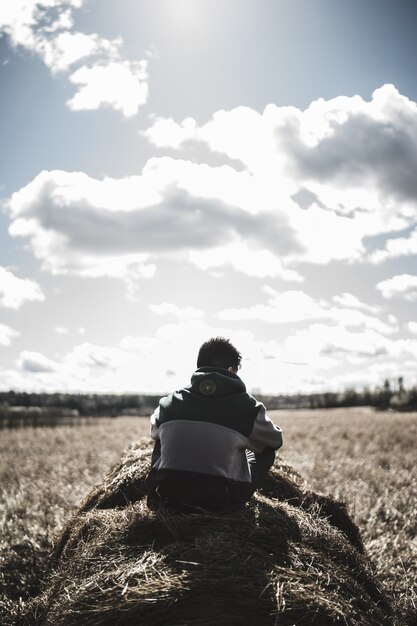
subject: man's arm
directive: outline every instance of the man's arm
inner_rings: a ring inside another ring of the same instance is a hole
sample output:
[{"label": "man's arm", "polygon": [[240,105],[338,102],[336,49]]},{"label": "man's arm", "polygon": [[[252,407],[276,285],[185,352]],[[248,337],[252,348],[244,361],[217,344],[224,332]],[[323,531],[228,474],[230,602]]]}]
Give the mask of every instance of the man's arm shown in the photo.
[{"label": "man's arm", "polygon": [[151,438],[155,441],[155,443],[152,454],[151,461],[151,467],[155,466],[160,458],[161,454],[161,446],[159,434],[159,426],[158,422],[159,412],[159,405],[152,415],[150,419],[150,434]]},{"label": "man's arm", "polygon": [[282,445],[283,441],[282,436],[282,430],[272,422],[268,416],[267,417],[265,406],[261,405],[260,409],[256,417],[252,431],[248,437],[247,447],[256,453],[260,453],[266,448],[271,448],[275,450],[279,449]]},{"label": "man's arm", "polygon": [[151,416],[150,421],[150,435],[153,440],[158,440],[159,438],[159,405],[155,410]]}]

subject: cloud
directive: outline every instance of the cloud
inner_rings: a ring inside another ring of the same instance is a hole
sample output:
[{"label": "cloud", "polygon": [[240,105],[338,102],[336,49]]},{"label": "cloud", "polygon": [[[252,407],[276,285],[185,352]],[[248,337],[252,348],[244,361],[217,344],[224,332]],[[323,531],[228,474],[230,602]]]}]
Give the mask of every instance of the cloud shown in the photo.
[{"label": "cloud", "polygon": [[[247,321],[254,320],[266,322],[272,324],[293,324],[315,320],[325,320],[334,324],[341,325],[345,328],[367,328],[383,334],[391,334],[398,331],[395,318],[389,315],[388,322],[384,322],[378,317],[364,313],[356,308],[338,308],[323,300],[318,301],[301,290],[290,290],[282,292],[278,292],[267,285],[263,290],[270,296],[267,304],[256,304],[247,308],[231,308],[220,311],[217,316],[222,320],[235,321]],[[352,295],[356,307],[358,302]]]},{"label": "cloud", "polygon": [[261,381],[264,388],[272,387],[272,382],[276,377],[276,371],[282,366],[272,367],[270,357],[279,358],[281,349],[275,340],[262,341],[251,332],[225,326],[211,326],[201,319],[186,319],[163,325],[151,336],[126,336],[120,341],[119,348],[129,354],[131,359],[130,364],[133,370],[129,372],[124,372],[125,378],[123,384],[128,385],[134,378],[136,388],[155,390],[160,391],[164,389],[169,391],[187,384],[196,366],[197,355],[200,345],[211,337],[220,336],[229,337],[233,344],[237,346],[244,356],[242,375],[249,386],[260,386]]},{"label": "cloud", "polygon": [[312,104],[307,113],[307,124],[309,117],[319,122],[319,132],[312,131],[310,140],[307,144],[302,123],[292,128],[288,135],[288,127],[282,133],[293,138],[287,144],[292,153],[293,165],[302,176],[324,185],[334,185],[337,190],[348,182],[348,186],[353,189],[363,186],[365,180],[382,194],[386,194],[399,200],[410,200],[414,202],[417,198],[417,181],[413,173],[417,165],[417,104],[400,94],[393,85],[385,85],[375,91],[370,102],[363,101],[360,97],[346,98],[340,97],[327,102],[321,99]]},{"label": "cloud", "polygon": [[130,370],[130,381],[134,377],[130,369],[133,365],[128,354],[115,347],[98,345],[85,342],[74,347],[59,359],[53,360],[40,352],[22,351],[17,360],[18,369],[3,372],[5,389],[10,384],[15,388],[22,388],[37,391],[98,391],[122,391],[127,389],[123,385],[123,378]]},{"label": "cloud", "polygon": [[126,117],[135,115],[148,98],[148,85],[147,60],[131,61],[124,59],[121,50],[123,42],[122,37],[112,40],[101,37],[96,33],[87,34],[73,30],[74,24],[74,9],[80,8],[84,4],[84,0],[45,0],[41,3],[36,0],[3,0],[0,9],[0,33],[6,33],[14,47],[22,47],[38,55],[53,74],[71,71],[76,64],[84,63],[69,76],[69,80],[79,87],[73,97],[66,102],[69,108],[75,111],[96,109],[102,106],[108,107],[120,112]]},{"label": "cloud", "polygon": [[19,332],[12,328],[4,324],[0,323],[0,346],[9,346],[13,340],[13,339],[19,335]]},{"label": "cloud", "polygon": [[417,335],[417,322],[413,321],[411,321],[406,324],[406,326],[407,330],[413,335]]},{"label": "cloud", "polygon": [[392,343],[391,341],[372,329],[356,330],[348,329],[344,326],[340,325],[331,326],[323,323],[315,323],[306,328],[300,330],[287,338],[284,344],[284,350],[289,360],[296,360],[315,369],[322,367],[326,369],[336,368],[341,362],[355,364],[360,360],[382,356],[386,356]]},{"label": "cloud", "polygon": [[[2,371],[1,386],[6,389],[9,384],[17,389],[38,390],[60,390],[109,392],[164,393],[187,384],[194,370],[199,346],[212,336],[228,336],[243,354],[242,377],[249,389],[257,388],[267,393],[294,393],[298,391],[322,391],[331,388],[343,388],[354,380],[357,385],[379,384],[389,372],[400,372],[407,377],[414,377],[417,339],[400,340],[389,338],[370,328],[347,328],[342,325],[317,322],[297,331],[280,341],[274,339],[264,340],[252,332],[240,329],[236,330],[236,325],[211,326],[201,319],[183,319],[159,327],[152,335],[126,336],[116,345],[99,345],[87,342],[75,346],[67,353],[53,359],[38,352],[23,351],[18,360],[18,369]],[[346,373],[346,364],[351,366],[351,373]]]},{"label": "cloud", "polygon": [[413,302],[417,300],[417,275],[403,274],[401,275],[397,275],[389,279],[380,282],[375,286],[381,292],[383,297],[389,299],[397,297],[402,298],[410,302]]},{"label": "cloud", "polygon": [[[117,212],[107,206],[97,207],[94,203],[101,204],[101,195],[112,185],[94,186],[94,181],[84,174],[60,172],[42,172],[31,183],[12,196],[9,205],[12,216],[10,232],[13,236],[29,237],[32,249],[36,257],[42,260],[45,268],[56,274],[73,274],[90,277],[110,276],[118,278],[129,277],[133,280],[139,277],[148,278],[153,276],[155,265],[147,263],[149,255],[140,251],[140,229],[135,222],[135,210],[129,210]],[[123,202],[126,185],[130,188],[129,182],[124,181],[119,187],[120,191],[118,202]],[[117,196],[113,187],[106,201],[111,197],[116,204]],[[142,185],[138,184],[137,189],[140,195]],[[152,219],[148,211],[148,222]]]},{"label": "cloud", "polygon": [[147,67],[147,61],[132,62],[125,61],[123,62],[113,62],[103,65],[96,65],[92,67],[81,67],[70,76],[70,81],[74,84],[81,86],[78,91],[67,103],[70,109],[75,111],[84,110],[93,110],[103,106],[107,106],[121,112],[126,118],[135,115],[148,98]]},{"label": "cloud", "polygon": [[178,125],[173,119],[156,118],[151,126],[144,133],[151,143],[159,147],[181,148],[184,143],[191,141],[200,141],[207,144],[213,151],[225,154],[232,159],[241,161],[249,170],[254,171],[276,159],[277,155],[274,134],[275,119],[273,115],[274,107],[270,104],[265,110],[263,115],[247,107],[240,106],[230,111],[221,110],[214,113],[210,121],[199,127],[193,118],[188,118]]},{"label": "cloud", "polygon": [[216,268],[222,269],[229,266],[250,276],[259,278],[270,277],[277,277],[287,281],[302,282],[304,279],[299,273],[293,270],[285,268],[280,258],[266,249],[254,249],[242,242],[236,242],[220,247],[215,247],[209,250],[191,251],[188,257],[193,264],[204,270]]},{"label": "cloud", "polygon": [[280,293],[276,292],[272,289],[268,288],[268,292],[271,297],[268,304],[257,304],[247,308],[232,308],[221,311],[218,315],[220,319],[229,321],[260,320],[273,324],[294,323],[315,318],[324,317],[326,314],[318,303],[308,295],[299,290],[291,290]]},{"label": "cloud", "polygon": [[152,312],[158,315],[172,315],[181,321],[186,320],[198,319],[204,316],[204,311],[197,309],[193,307],[187,307],[181,308],[174,304],[165,302],[157,305],[149,305]]},{"label": "cloud", "polygon": [[72,13],[72,9],[80,7],[84,0],[45,0],[42,4],[37,0],[3,0],[0,6],[0,30],[8,35],[13,45],[25,47],[29,49],[35,49],[38,42],[36,32],[39,27],[38,24],[41,20],[46,21],[45,28],[46,32],[53,32],[60,28],[71,28],[73,24]]},{"label": "cloud", "polygon": [[49,359],[39,352],[23,351],[20,355],[18,361],[18,365],[20,369],[24,372],[37,374],[40,373],[49,373],[56,372],[58,367],[56,363]]},{"label": "cloud", "polygon": [[[313,323],[309,327],[301,329],[286,339],[283,344],[284,357],[291,362],[297,362],[299,367],[297,379],[306,382],[301,387],[310,391],[332,390],[336,391],[349,387],[360,389],[366,386],[375,387],[381,385],[385,378],[397,378],[400,372],[410,384],[415,384],[415,360],[417,352],[417,339],[407,340],[389,338],[372,329],[350,329],[340,325],[330,326],[324,323]],[[310,382],[307,373],[311,373]]]},{"label": "cloud", "polygon": [[378,313],[378,308],[374,306],[369,305],[360,301],[357,297],[352,294],[348,292],[343,293],[333,297],[333,301],[337,304],[343,307],[362,310],[375,314]]},{"label": "cloud", "polygon": [[[225,245],[244,239],[255,251],[251,252],[254,262],[266,261],[273,269],[266,269],[266,274],[286,274],[279,259],[255,250],[267,246],[277,255],[284,255],[298,248],[296,233],[286,225],[286,216],[267,214],[254,215],[240,207],[229,205],[217,199],[193,196],[187,191],[171,184],[170,180],[159,179],[159,189],[152,178],[153,172],[149,169],[144,175],[126,179],[97,181],[81,173],[69,173],[60,171],[42,172],[30,183],[12,195],[8,204],[12,220],[9,234],[28,238],[35,256],[43,262],[43,267],[54,273],[73,273],[85,276],[108,275],[122,277],[130,267],[146,278],[153,275],[154,265],[148,262],[154,257],[212,248],[221,244]],[[247,272],[247,264],[241,261],[234,266]],[[294,272],[287,272],[287,278],[299,280],[299,276]],[[255,268],[251,273],[259,276],[260,270]]]},{"label": "cloud", "polygon": [[87,34],[79,32],[71,32],[67,30],[56,35],[51,39],[40,40],[36,50],[41,56],[45,64],[54,73],[66,71],[73,65],[82,59],[89,58],[93,56],[117,59],[120,55],[121,39],[117,39],[112,41],[101,38],[95,33]]},{"label": "cloud", "polygon": [[[127,337],[117,346],[99,345],[87,342],[75,346],[58,360],[53,361],[45,355],[35,352],[22,352],[18,360],[18,371],[2,372],[2,383],[5,387],[12,382],[14,388],[22,388],[34,390],[59,390],[109,392],[136,392],[157,393],[169,390],[173,387],[187,383],[194,367],[196,344],[192,346],[192,359],[184,362],[184,353],[187,357],[192,340],[196,335],[206,337],[205,332],[206,326],[198,320],[184,320],[178,324],[164,326],[151,337]],[[171,374],[175,369],[176,375]]]},{"label": "cloud", "polygon": [[[304,111],[291,107],[267,106],[262,114],[245,107],[215,113],[210,121],[200,127],[190,118],[181,124],[159,119],[145,133],[156,145],[181,147],[188,142],[202,142],[213,151],[242,162],[240,171],[230,165],[212,166],[180,158],[164,157],[149,159],[140,175],[116,179],[96,180],[80,172],[44,171],[13,195],[9,203],[12,220],[10,234],[28,238],[31,249],[46,269],[54,273],[70,273],[85,276],[131,276],[131,297],[135,297],[135,277],[152,277],[160,259],[182,259],[204,270],[222,271],[229,268],[256,278],[266,277],[301,282],[304,275],[297,269],[307,263],[325,265],[333,261],[353,263],[372,259],[372,236],[413,227],[416,204],[411,183],[401,192],[405,180],[390,176],[382,194],[381,186],[390,150],[401,160],[402,169],[413,166],[413,143],[417,121],[416,105],[398,93],[392,85],[375,91],[370,103],[359,97],[315,101]],[[357,172],[353,171],[356,153],[348,134],[355,129],[364,142],[375,143],[385,156],[377,160],[372,149],[365,150],[357,162]],[[378,132],[383,134],[382,146],[377,139]],[[316,153],[319,167],[311,163]]]},{"label": "cloud", "polygon": [[417,181],[415,174],[417,163],[417,105],[398,92],[393,85],[385,85],[374,92],[369,102],[358,96],[315,101],[304,111],[291,107],[281,107],[271,104],[261,114],[247,107],[239,107],[230,111],[217,111],[207,123],[200,126],[191,117],[178,124],[172,119],[156,118],[144,134],[155,146],[183,149],[192,142],[204,143],[213,151],[241,162],[252,177],[253,186],[265,193],[258,196],[268,209],[272,198],[279,198],[277,204],[284,209],[289,218],[289,225],[297,232],[300,249],[291,257],[316,263],[326,263],[331,260],[363,260],[368,258],[369,237],[381,233],[397,232],[414,224],[417,199]]},{"label": "cloud", "polygon": [[264,342],[256,340],[251,332],[231,330],[223,327],[211,327],[200,319],[184,319],[160,327],[151,335],[124,337],[118,345],[99,345],[87,342],[74,346],[69,352],[54,360],[38,352],[22,351],[17,362],[18,370],[2,371],[1,387],[6,388],[10,385],[16,389],[39,390],[59,390],[111,392],[136,392],[157,393],[170,391],[187,384],[196,366],[198,347],[211,336],[227,335],[245,353],[245,377],[250,385],[255,373],[259,377],[258,369],[260,364],[265,372],[266,383],[273,378],[275,374],[268,365],[271,361],[266,358],[275,353],[279,348],[275,341]]},{"label": "cloud", "polygon": [[159,148],[172,148],[177,149],[181,147],[185,142],[193,140],[198,140],[199,136],[198,130],[196,122],[193,118],[188,118],[178,125],[172,118],[169,119],[165,118],[155,117],[153,125],[142,133],[154,145]]},{"label": "cloud", "polygon": [[122,351],[117,348],[106,346],[101,346],[87,342],[74,347],[70,353],[65,358],[64,365],[74,371],[78,368],[91,370],[100,374],[100,372],[116,372],[127,363],[127,355]]},{"label": "cloud", "polygon": [[393,85],[387,84],[374,91],[371,101],[367,102],[359,96],[347,97],[340,96],[327,101],[321,98],[315,101],[304,111],[291,107],[279,107],[270,103],[261,114],[247,107],[238,107],[230,111],[217,111],[206,125],[199,126],[191,117],[178,124],[171,119],[157,118],[144,134],[155,146],[179,148],[186,142],[191,140],[204,142],[213,150],[242,161],[253,172],[267,164],[275,164],[279,170],[283,164],[295,177],[318,183],[317,191],[323,192],[321,185],[329,185],[340,190],[347,182],[348,191],[361,189],[365,182],[372,183],[372,187],[381,189],[381,196],[387,193],[401,199],[417,200],[417,182],[414,174],[417,164],[417,105],[399,93]]},{"label": "cloud", "polygon": [[15,309],[17,309],[21,307],[23,303],[30,301],[43,301],[45,298],[38,283],[29,279],[21,279],[14,275],[11,271],[4,267],[0,266],[0,306]]},{"label": "cloud", "polygon": [[374,263],[380,263],[389,259],[405,256],[417,255],[417,227],[410,233],[409,237],[398,237],[390,239],[386,242],[384,249],[377,250],[371,255],[370,260]]}]

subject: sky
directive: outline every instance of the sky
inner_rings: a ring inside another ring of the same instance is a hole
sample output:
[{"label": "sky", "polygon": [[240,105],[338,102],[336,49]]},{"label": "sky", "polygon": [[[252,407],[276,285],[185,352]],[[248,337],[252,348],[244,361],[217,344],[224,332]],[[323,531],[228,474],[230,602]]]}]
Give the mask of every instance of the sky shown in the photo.
[{"label": "sky", "polygon": [[189,383],[200,344],[215,335],[229,338],[243,354],[241,377],[254,393],[318,392],[378,386],[401,375],[408,386],[417,384],[417,69],[417,5],[408,0],[57,0],[1,0],[0,9],[0,390],[165,393]]}]

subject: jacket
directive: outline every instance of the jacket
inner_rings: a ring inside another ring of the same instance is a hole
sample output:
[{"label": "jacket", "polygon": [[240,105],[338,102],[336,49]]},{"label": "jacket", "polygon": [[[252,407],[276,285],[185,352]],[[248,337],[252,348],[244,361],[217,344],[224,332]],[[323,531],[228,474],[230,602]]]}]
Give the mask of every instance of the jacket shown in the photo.
[{"label": "jacket", "polygon": [[193,374],[190,385],[161,399],[158,407],[151,418],[151,438],[157,442],[148,479],[149,492],[148,503],[152,509],[161,504],[180,510],[196,507],[212,510],[233,509],[241,508],[251,495],[251,477],[246,452],[246,448],[260,454],[266,447],[276,450],[282,445],[282,431],[268,419],[264,405],[248,394],[242,380],[235,373],[216,367],[200,368]]}]

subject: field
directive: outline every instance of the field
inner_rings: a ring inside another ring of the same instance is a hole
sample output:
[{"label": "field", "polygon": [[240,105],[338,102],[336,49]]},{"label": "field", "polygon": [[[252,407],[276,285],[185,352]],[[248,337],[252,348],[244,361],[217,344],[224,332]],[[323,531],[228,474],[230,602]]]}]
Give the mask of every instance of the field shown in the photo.
[{"label": "field", "polygon": [[[367,408],[318,411],[283,411],[270,413],[272,419],[285,430],[282,458],[300,472],[314,490],[328,493],[347,502],[350,512],[361,529],[366,548],[378,576],[394,601],[399,626],[407,622],[406,615],[416,611],[417,593],[417,474],[415,459],[417,443],[417,414],[379,413]],[[0,623],[4,626],[13,625],[30,596],[37,593],[45,570],[48,552],[60,527],[90,489],[119,458],[122,450],[136,439],[148,433],[148,418],[123,417],[115,419],[100,419],[84,425],[16,429],[1,432],[0,493]]]}]

